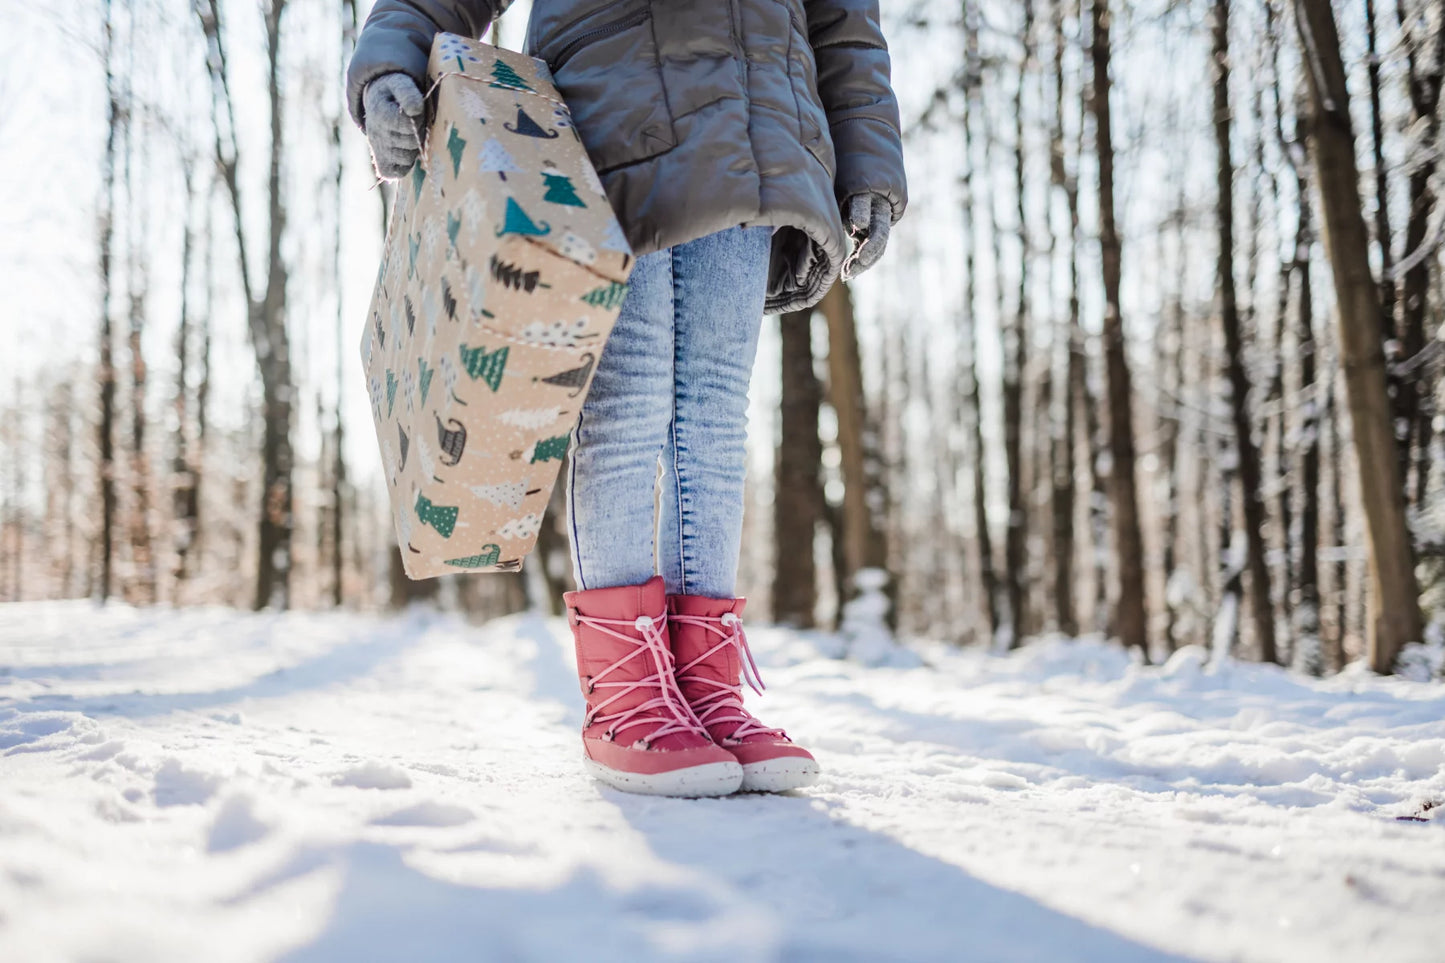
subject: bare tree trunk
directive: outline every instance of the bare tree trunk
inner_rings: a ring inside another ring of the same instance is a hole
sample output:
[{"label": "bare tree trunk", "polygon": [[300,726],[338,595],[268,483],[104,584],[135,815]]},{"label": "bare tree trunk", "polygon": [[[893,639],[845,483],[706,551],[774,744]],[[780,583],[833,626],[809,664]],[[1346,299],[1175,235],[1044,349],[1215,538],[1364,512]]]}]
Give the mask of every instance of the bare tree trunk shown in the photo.
[{"label": "bare tree trunk", "polygon": [[1165,586],[1165,621],[1163,641],[1167,652],[1172,653],[1178,648],[1178,626],[1179,616],[1172,587],[1178,563],[1177,554],[1180,506],[1179,448],[1181,441],[1181,401],[1185,388],[1184,348],[1185,332],[1185,309],[1184,302],[1187,273],[1185,269],[1187,202],[1181,178],[1178,203],[1173,215],[1179,261],[1168,316],[1168,329],[1160,340],[1160,350],[1158,354],[1159,378],[1167,387],[1159,393],[1161,407],[1158,445],[1162,452],[1166,490],[1163,518],[1162,574]]},{"label": "bare tree trunk", "polygon": [[65,379],[62,404],[63,430],[63,457],[60,499],[64,514],[61,521],[63,552],[63,593],[65,597],[74,596],[78,590],[76,560],[78,556],[75,543],[75,510],[77,430],[73,420],[73,412],[75,408],[76,382],[71,375]]},{"label": "bare tree trunk", "polygon": [[1028,291],[1031,250],[1025,207],[1023,90],[1032,59],[1033,0],[1023,0],[1022,52],[1014,98],[1014,163],[1017,234],[1019,246],[1017,301],[1012,324],[1003,328],[1003,397],[1005,454],[1008,473],[1007,492],[1009,511],[1006,528],[1004,575],[1007,605],[1006,647],[1012,648],[1020,644],[1026,621],[1026,546],[1028,523],[1024,492],[1022,444],[1022,384],[1028,364],[1029,295]]},{"label": "bare tree trunk", "polygon": [[[1325,671],[1327,659],[1321,639],[1321,600],[1318,555],[1320,536],[1320,436],[1322,412],[1332,418],[1331,405],[1320,401],[1333,395],[1329,387],[1316,381],[1318,347],[1314,337],[1311,263],[1314,239],[1305,143],[1308,137],[1308,110],[1303,83],[1296,92],[1294,138],[1287,138],[1284,131],[1282,93],[1278,63],[1279,39],[1275,0],[1270,0],[1268,7],[1277,141],[1294,178],[1297,207],[1296,232],[1291,258],[1284,265],[1282,306],[1286,308],[1291,274],[1298,280],[1296,335],[1300,375],[1301,414],[1297,433],[1302,450],[1297,452],[1300,468],[1299,563],[1294,572],[1297,597],[1291,611],[1295,646],[1293,665],[1318,676]],[[1282,325],[1286,314],[1283,309],[1280,314]]]},{"label": "bare tree trunk", "polygon": [[1070,215],[1069,232],[1067,240],[1069,276],[1068,315],[1057,340],[1061,342],[1064,356],[1064,380],[1058,391],[1059,401],[1050,408],[1049,419],[1062,416],[1062,425],[1051,425],[1050,436],[1052,542],[1053,564],[1052,594],[1057,631],[1069,637],[1078,633],[1078,621],[1074,603],[1074,517],[1076,496],[1074,447],[1077,431],[1073,394],[1077,376],[1077,353],[1074,345],[1079,313],[1079,277],[1077,251],[1077,179],[1068,163],[1064,138],[1064,53],[1067,46],[1063,0],[1052,0],[1054,116],[1050,137],[1050,169],[1052,186],[1064,192]]},{"label": "bare tree trunk", "polygon": [[236,114],[230,88],[225,39],[218,0],[205,0],[194,7],[209,48],[207,63],[212,79],[216,161],[231,202],[238,254],[240,279],[247,304],[248,327],[262,382],[262,501],[259,518],[257,576],[253,606],[285,608],[289,603],[293,515],[291,426],[294,394],[286,316],[288,272],[281,251],[286,222],[281,171],[284,152],[284,101],[281,89],[281,27],[287,0],[267,0],[263,8],[266,45],[267,99],[270,133],[267,187],[267,261],[265,287],[258,298],[251,278],[238,165]]},{"label": "bare tree trunk", "polygon": [[[1424,249],[1435,200],[1432,185],[1439,139],[1439,109],[1445,41],[1445,15],[1435,8],[1436,32],[1431,45],[1405,22],[1405,1],[1401,0],[1397,7],[1406,41],[1408,89],[1412,108],[1411,129],[1422,132],[1410,170],[1408,186],[1410,206],[1406,228],[1405,249],[1400,265],[1405,268],[1402,285],[1401,314],[1398,340],[1403,361],[1415,360],[1426,344],[1426,323],[1431,265],[1435,259]],[[1408,498],[1418,508],[1424,505],[1430,465],[1429,443],[1433,385],[1420,385],[1420,379],[1428,374],[1429,366],[1418,366],[1397,381],[1397,440],[1401,447],[1402,466],[1401,477]],[[1417,63],[1417,50],[1428,58],[1423,68]],[[1427,20],[1423,9],[1412,21],[1420,24]],[[1410,467],[1415,467],[1414,485],[1410,484]]]},{"label": "bare tree trunk", "polygon": [[[1071,235],[1074,239],[1069,329],[1068,402],[1072,410],[1081,412],[1090,483],[1087,506],[1089,536],[1089,555],[1093,595],[1091,621],[1093,630],[1109,634],[1112,623],[1108,602],[1109,583],[1107,561],[1110,550],[1110,528],[1108,479],[1104,465],[1107,445],[1099,413],[1099,388],[1091,376],[1087,337],[1081,322],[1078,259],[1078,240],[1081,228],[1079,185],[1076,177],[1068,196]],[[1081,115],[1075,156],[1083,158],[1085,122]],[[1085,80],[1085,100],[1093,102],[1092,80]],[[1089,113],[1089,106],[1085,103],[1083,113]]]},{"label": "bare tree trunk", "polygon": [[99,271],[100,275],[99,320],[99,365],[98,477],[100,489],[100,573],[97,594],[102,602],[108,600],[113,590],[114,538],[116,507],[114,436],[116,378],[113,355],[113,334],[110,309],[114,279],[112,251],[114,239],[116,140],[121,117],[121,108],[114,67],[114,0],[105,0],[105,17],[102,56],[107,92],[107,128],[100,204]]},{"label": "bare tree trunk", "polygon": [[1367,70],[1370,96],[1376,208],[1375,213],[1376,241],[1379,247],[1382,269],[1379,288],[1382,308],[1380,318],[1380,336],[1383,342],[1394,337],[1395,293],[1392,240],[1389,216],[1388,171],[1384,157],[1383,115],[1381,105],[1381,60],[1378,48],[1375,0],[1365,0],[1365,16],[1367,47]]},{"label": "bare tree trunk", "polygon": [[[341,249],[344,203],[343,191],[344,159],[341,143],[341,135],[345,112],[344,104],[338,104],[332,128],[333,148],[336,160],[334,190],[334,202],[337,220],[333,254],[334,282],[337,293],[336,338],[336,394],[333,413],[333,440],[330,501],[331,552],[330,556],[332,604],[338,607],[344,603],[343,572],[345,528],[344,506],[347,483],[344,423],[342,401],[345,396],[345,378],[343,360],[347,355],[345,348],[346,330],[341,293]],[[359,18],[356,0],[343,0],[341,15],[341,57],[343,70],[355,48]]]},{"label": "bare tree trunk", "polygon": [[999,628],[996,577],[993,558],[993,547],[988,518],[979,383],[977,374],[978,306],[975,265],[975,216],[973,110],[979,79],[979,57],[977,42],[976,5],[965,2],[962,15],[965,35],[965,68],[962,73],[963,111],[962,123],[964,164],[961,173],[964,258],[963,277],[965,286],[958,338],[959,417],[965,428],[966,449],[971,463],[973,516],[978,557],[980,602],[989,640],[995,638]]},{"label": "bare tree trunk", "polygon": [[1293,610],[1299,667],[1316,675],[1321,674],[1325,667],[1320,645],[1320,599],[1318,583],[1319,497],[1320,472],[1318,394],[1316,379],[1316,348],[1313,331],[1310,255],[1313,241],[1309,202],[1309,184],[1301,165],[1296,165],[1299,204],[1295,269],[1299,279],[1297,334],[1302,394],[1305,398],[1299,433],[1304,447],[1300,455],[1302,500],[1300,518],[1300,563],[1298,569],[1299,599]]},{"label": "bare tree trunk", "polygon": [[[1263,501],[1269,488],[1274,488],[1277,519],[1275,528],[1280,573],[1277,579],[1272,576],[1276,609],[1277,653],[1282,662],[1295,649],[1293,608],[1297,583],[1294,546],[1294,479],[1298,473],[1291,466],[1286,350],[1290,293],[1293,273],[1287,261],[1281,263],[1277,276],[1277,293],[1271,331],[1270,364],[1265,406],[1272,409],[1265,419],[1263,438],[1273,437],[1273,464],[1264,468],[1271,478],[1259,495]],[[1272,116],[1266,119],[1264,109],[1263,63],[1259,71],[1262,80],[1254,86],[1254,167],[1268,180],[1271,215],[1277,224],[1283,214],[1278,172],[1267,162],[1265,148],[1270,123],[1274,124],[1276,138],[1287,153],[1282,130],[1282,110],[1279,80],[1279,30],[1274,0],[1266,0],[1264,5],[1266,32],[1264,43],[1269,62],[1269,88],[1272,99]],[[1263,227],[1256,222],[1251,229],[1250,270],[1253,275],[1258,258],[1258,239]],[[1258,321],[1253,329],[1258,339]]]},{"label": "bare tree trunk", "polygon": [[774,540],[778,554],[774,569],[772,595],[773,621],[797,627],[813,627],[817,595],[813,549],[823,501],[820,479],[822,448],[817,426],[823,389],[814,372],[811,336],[812,309],[779,315],[781,339],[781,421],[775,473],[774,514]]},{"label": "bare tree trunk", "polygon": [[196,493],[197,472],[189,448],[189,381],[192,334],[192,268],[195,236],[192,223],[196,204],[193,165],[188,157],[183,163],[186,200],[181,259],[180,310],[176,339],[178,364],[173,402],[176,419],[171,486],[174,552],[171,576],[174,597],[178,602],[188,575],[189,554],[193,546],[198,512]]},{"label": "bare tree trunk", "polygon": [[1144,576],[1144,547],[1139,523],[1132,410],[1132,387],[1120,301],[1121,243],[1115,220],[1113,169],[1114,155],[1110,124],[1110,15],[1107,0],[1092,0],[1092,26],[1093,108],[1098,159],[1100,240],[1104,295],[1103,340],[1108,389],[1109,445],[1112,458],[1110,481],[1118,578],[1114,629],[1125,648],[1137,648],[1148,661],[1146,582]]},{"label": "bare tree trunk", "polygon": [[214,280],[214,239],[212,235],[214,191],[214,181],[208,181],[203,206],[201,237],[204,248],[202,267],[202,313],[198,358],[200,369],[195,402],[195,445],[190,457],[194,472],[191,497],[197,506],[191,530],[190,553],[195,563],[195,571],[204,566],[204,535],[206,520],[203,497],[206,475],[206,457],[209,427],[209,406],[211,383],[211,353]]},{"label": "bare tree trunk", "polygon": [[853,578],[861,568],[872,568],[887,572],[887,545],[869,502],[881,494],[879,480],[870,477],[868,466],[870,460],[876,461],[876,439],[872,439],[866,422],[861,367],[851,295],[846,285],[840,282],[831,288],[819,305],[827,321],[829,335],[828,356],[829,378],[827,387],[828,399],[836,413],[844,490],[842,510],[844,583],[851,587]]},{"label": "bare tree trunk", "polygon": [[146,447],[146,412],[147,368],[143,352],[143,336],[147,310],[149,274],[145,251],[148,245],[148,212],[142,211],[145,190],[136,186],[134,168],[145,164],[146,129],[140,128],[141,147],[137,149],[135,142],[140,102],[133,89],[137,61],[136,38],[137,5],[131,3],[127,20],[128,45],[123,180],[127,220],[127,351],[130,370],[129,494],[126,519],[130,552],[128,596],[138,602],[155,603],[157,583],[150,527],[151,475]]},{"label": "bare tree trunk", "polygon": [[1336,553],[1336,559],[1332,567],[1332,587],[1334,592],[1335,632],[1327,638],[1324,659],[1326,671],[1339,672],[1345,665],[1345,639],[1347,634],[1348,574],[1343,549],[1346,543],[1346,533],[1339,415],[1336,400],[1335,379],[1331,376],[1326,378],[1324,385],[1325,407],[1324,415],[1327,424],[1330,449],[1330,497],[1332,525],[1332,540]]},{"label": "bare tree trunk", "polygon": [[1221,321],[1225,342],[1226,364],[1242,498],[1254,625],[1261,661],[1278,662],[1264,531],[1264,507],[1261,495],[1261,471],[1259,453],[1252,436],[1252,421],[1248,405],[1249,383],[1243,357],[1244,349],[1233,274],[1233,168],[1230,145],[1229,62],[1228,25],[1229,0],[1215,0],[1212,10],[1214,121],[1217,149],[1217,211],[1219,235],[1217,277]]},{"label": "bare tree trunk", "polygon": [[1380,311],[1378,292],[1370,272],[1367,235],[1361,211],[1346,79],[1332,10],[1327,0],[1295,0],[1296,20],[1304,53],[1313,112],[1310,145],[1320,187],[1326,241],[1335,284],[1342,357],[1366,521],[1373,618],[1366,629],[1370,668],[1383,674],[1392,671],[1401,646],[1423,638],[1410,534],[1407,524],[1377,321]]}]

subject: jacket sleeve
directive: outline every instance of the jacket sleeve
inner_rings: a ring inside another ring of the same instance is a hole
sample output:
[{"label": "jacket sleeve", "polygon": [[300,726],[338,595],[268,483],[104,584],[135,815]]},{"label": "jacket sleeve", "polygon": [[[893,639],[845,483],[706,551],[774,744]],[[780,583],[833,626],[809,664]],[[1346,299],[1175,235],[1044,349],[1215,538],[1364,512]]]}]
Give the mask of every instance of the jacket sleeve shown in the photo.
[{"label": "jacket sleeve", "polygon": [[879,21],[879,0],[805,0],[809,39],[815,55],[819,93],[828,121],[837,159],[835,193],[840,203],[856,193],[876,192],[889,199],[894,223],[902,216],[907,202],[907,195],[898,104],[890,83],[890,59]]},{"label": "jacket sleeve", "polygon": [[376,0],[361,32],[347,72],[347,101],[352,118],[359,127],[365,128],[363,96],[366,85],[376,77],[395,72],[407,73],[424,92],[430,50],[435,33],[446,32],[477,38],[510,4],[512,0]]}]

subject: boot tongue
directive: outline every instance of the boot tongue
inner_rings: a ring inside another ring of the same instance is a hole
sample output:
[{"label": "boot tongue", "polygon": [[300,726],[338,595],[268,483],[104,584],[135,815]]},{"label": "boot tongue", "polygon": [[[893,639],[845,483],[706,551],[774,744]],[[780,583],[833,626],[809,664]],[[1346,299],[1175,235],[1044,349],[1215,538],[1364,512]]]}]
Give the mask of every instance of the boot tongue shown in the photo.
[{"label": "boot tongue", "polygon": [[[690,665],[685,675],[736,686],[741,682],[741,662],[737,646],[721,644],[734,627],[716,621],[711,628],[675,620],[671,627],[673,652],[679,670]],[[669,601],[669,614],[702,617],[716,620],[728,613],[741,616],[746,599],[715,599],[698,596],[670,596]],[[690,698],[715,690],[711,685],[698,689],[684,681],[683,686]],[[706,653],[721,645],[719,649],[700,662],[692,664]]]}]

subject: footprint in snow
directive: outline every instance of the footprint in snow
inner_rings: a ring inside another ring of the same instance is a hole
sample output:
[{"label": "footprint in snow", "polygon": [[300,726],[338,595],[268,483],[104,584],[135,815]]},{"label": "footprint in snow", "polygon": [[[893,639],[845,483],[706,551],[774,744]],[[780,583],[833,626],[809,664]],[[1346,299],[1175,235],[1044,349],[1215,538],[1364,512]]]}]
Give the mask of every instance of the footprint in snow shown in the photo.
[{"label": "footprint in snow", "polygon": [[214,795],[222,780],[217,776],[185,768],[178,759],[168,758],[155,773],[153,794],[156,805],[162,807],[180,805],[203,804]]},{"label": "footprint in snow", "polygon": [[392,813],[372,820],[372,825],[389,826],[420,826],[441,828],[458,826],[472,821],[475,817],[472,811],[463,807],[445,804],[432,801],[424,801],[415,805],[404,808]]},{"label": "footprint in snow", "polygon": [[207,851],[214,853],[236,849],[263,838],[270,831],[270,827],[255,816],[251,799],[244,795],[232,795],[223,802],[208,834]]},{"label": "footprint in snow", "polygon": [[410,789],[413,783],[407,773],[397,768],[374,762],[370,762],[347,770],[332,778],[333,785],[367,789]]},{"label": "footprint in snow", "polygon": [[104,741],[104,732],[94,721],[73,712],[39,712],[13,715],[0,725],[0,752],[11,754],[23,752],[40,752],[69,747],[76,744],[91,744]]}]

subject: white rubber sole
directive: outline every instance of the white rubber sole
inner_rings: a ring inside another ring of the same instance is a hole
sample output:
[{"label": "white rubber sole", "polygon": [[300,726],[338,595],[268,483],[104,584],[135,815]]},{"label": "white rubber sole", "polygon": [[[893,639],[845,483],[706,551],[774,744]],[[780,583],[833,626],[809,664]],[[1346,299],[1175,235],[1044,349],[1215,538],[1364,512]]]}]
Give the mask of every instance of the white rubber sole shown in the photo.
[{"label": "white rubber sole", "polygon": [[783,792],[808,786],[816,782],[820,769],[815,760],[793,756],[742,765],[743,776],[741,792]]},{"label": "white rubber sole", "polygon": [[654,774],[631,773],[613,769],[584,756],[584,764],[593,777],[606,785],[624,792],[673,797],[711,797],[729,795],[739,790],[744,778],[743,767],[735,762],[717,762]]}]

